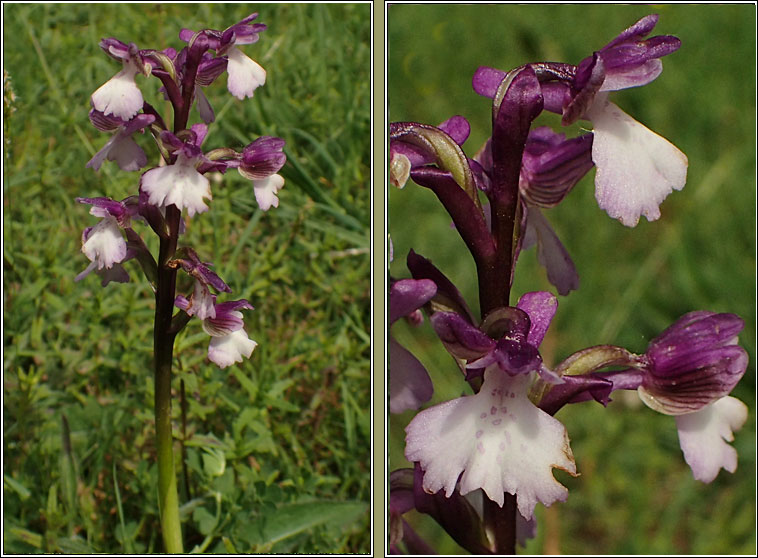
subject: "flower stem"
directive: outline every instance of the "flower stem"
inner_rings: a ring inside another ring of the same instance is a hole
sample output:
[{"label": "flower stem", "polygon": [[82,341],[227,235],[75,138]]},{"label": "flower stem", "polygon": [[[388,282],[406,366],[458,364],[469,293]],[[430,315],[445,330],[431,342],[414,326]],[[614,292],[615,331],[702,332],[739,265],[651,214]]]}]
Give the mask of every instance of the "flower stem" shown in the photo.
[{"label": "flower stem", "polygon": [[166,553],[183,553],[183,548],[179,510],[176,475],[173,456],[173,440],[171,420],[171,375],[175,334],[171,329],[176,280],[176,270],[166,266],[176,250],[176,242],[179,220],[179,210],[174,206],[168,206],[166,213],[166,219],[169,224],[170,236],[161,239],[159,260],[154,331],[155,401],[156,440],[159,478],[159,508],[161,527]]},{"label": "flower stem", "polygon": [[171,361],[156,367],[155,398],[155,411],[159,480],[159,506],[162,532],[166,553],[183,553],[183,548],[179,512],[177,486],[173,455],[173,442],[171,422]]}]

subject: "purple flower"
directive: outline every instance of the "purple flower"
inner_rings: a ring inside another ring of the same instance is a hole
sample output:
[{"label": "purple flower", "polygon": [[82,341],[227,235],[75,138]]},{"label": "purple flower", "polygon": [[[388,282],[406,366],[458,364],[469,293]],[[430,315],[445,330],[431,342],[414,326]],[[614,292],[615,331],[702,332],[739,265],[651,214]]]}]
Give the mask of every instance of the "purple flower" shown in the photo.
[{"label": "purple flower", "polygon": [[[208,29],[201,31],[209,40],[210,48],[216,51],[217,55],[226,55],[228,60],[227,70],[228,74],[227,88],[230,92],[241,101],[246,97],[252,97],[256,88],[265,84],[266,72],[261,66],[238,49],[236,45],[249,44],[257,42],[259,38],[258,34],[266,29],[265,24],[249,24],[258,14],[254,13],[223,31],[212,30]],[[195,35],[193,31],[184,28],[180,33],[180,39],[190,42]]]},{"label": "purple flower", "polygon": [[[669,142],[630,117],[607,99],[609,91],[644,85],[652,81],[661,73],[662,65],[660,58],[679,49],[680,41],[672,36],[658,36],[643,40],[656,24],[658,15],[651,15],[637,22],[600,50],[582,61],[577,68],[561,64],[558,81],[541,81],[545,109],[562,113],[564,126],[583,118],[593,123],[592,160],[597,168],[595,179],[597,201],[600,207],[627,226],[635,226],[643,214],[650,222],[660,217],[659,205],[674,190],[680,190],[684,187],[688,163],[685,155]],[[509,74],[492,68],[480,67],[474,75],[473,84],[475,92],[494,99],[500,84]]]},{"label": "purple flower", "polygon": [[[565,429],[561,423],[534,405],[528,397],[530,383],[542,367],[541,358],[533,351],[541,342],[557,307],[557,300],[549,292],[526,293],[520,300],[514,312],[495,318],[489,325],[490,331],[504,330],[499,338],[511,341],[503,348],[465,330],[451,328],[458,343],[473,352],[482,352],[489,345],[487,365],[483,375],[484,380],[478,394],[463,397],[426,409],[417,415],[406,429],[406,459],[419,463],[424,472],[423,489],[431,494],[443,489],[449,498],[457,487],[463,495],[481,487],[491,500],[503,505],[505,492],[516,495],[520,514],[528,520],[532,518],[535,505],[539,501],[546,505],[565,500],[568,491],[552,477],[552,468],[558,467],[575,476],[576,468]],[[485,361],[480,359],[470,363],[478,366]],[[452,340],[448,338],[445,345],[450,348]]]},{"label": "purple flower", "polygon": [[[649,407],[664,414],[675,416],[682,450],[695,478],[704,482],[711,482],[722,468],[732,472],[737,468],[737,452],[725,442],[733,441],[733,433],[743,425],[747,417],[747,408],[741,401],[728,395],[745,373],[748,362],[747,352],[737,345],[739,332],[743,329],[744,322],[736,315],[699,311],[686,314],[651,342],[645,354],[639,357],[617,347],[599,347],[601,353],[605,350],[609,358],[583,358],[595,368],[620,364],[632,367],[619,371],[600,373],[594,376],[612,381],[614,389],[636,389],[643,402]],[[576,363],[583,360],[572,358]],[[576,401],[587,398],[586,394]]]},{"label": "purple flower", "polygon": [[93,168],[96,172],[100,168],[104,160],[116,161],[121,169],[125,171],[135,171],[147,165],[147,158],[144,152],[131,137],[136,132],[152,124],[155,120],[155,116],[148,114],[139,114],[127,122],[115,116],[107,116],[103,113],[92,109],[89,116],[94,126],[102,131],[108,131],[117,130],[113,137],[93,157],[85,166],[89,168]]},{"label": "purple flower", "polygon": [[210,286],[218,292],[231,292],[229,286],[214,272],[210,268],[210,263],[200,261],[196,252],[190,248],[182,248],[182,257],[176,258],[169,264],[173,266],[180,265],[184,271],[194,278],[194,290],[187,301],[186,308],[183,308],[188,315],[197,317],[202,320],[216,317],[215,296],[210,293]]},{"label": "purple flower", "polygon": [[190,217],[208,210],[208,206],[204,203],[203,198],[211,199],[210,182],[197,169],[203,163],[210,163],[199,148],[208,130],[204,124],[196,124],[192,126],[189,138],[184,142],[169,131],[162,131],[160,138],[169,151],[177,156],[176,160],[173,164],[152,169],[143,174],[141,180],[141,190],[148,194],[148,203],[162,209],[172,204],[181,210],[186,208]]},{"label": "purple flower", "polygon": [[592,121],[594,136],[592,158],[597,167],[596,182],[596,198],[600,207],[627,226],[635,226],[642,214],[650,221],[660,218],[659,204],[674,190],[680,190],[684,187],[688,163],[685,155],[669,142],[633,119],[608,100],[606,92],[644,85],[654,80],[662,71],[661,57],[676,51],[682,45],[678,38],[667,36],[657,36],[647,40],[642,39],[656,26],[658,15],[650,15],[637,22],[592,56],[584,59],[579,65],[572,86],[572,100],[564,109],[563,122],[569,123],[581,117]]},{"label": "purple flower", "polygon": [[[253,309],[252,305],[246,300],[233,301],[215,304],[215,295],[211,295],[213,302],[213,312],[208,312],[202,323],[203,330],[211,336],[208,352],[208,358],[220,367],[225,368],[235,363],[243,362],[243,357],[249,358],[258,344],[249,338],[243,327],[242,313],[237,310],[242,309]],[[197,303],[193,305],[189,300],[179,294],[175,300],[175,305],[179,308],[188,312],[201,310]]]},{"label": "purple flower", "polygon": [[278,207],[279,201],[276,193],[284,186],[284,178],[277,173],[283,166],[286,161],[286,156],[282,151],[286,141],[278,137],[262,136],[245,147],[238,168],[240,174],[253,182],[254,192],[258,205],[264,212],[273,207]]},{"label": "purple flower", "polygon": [[737,451],[726,443],[733,440],[733,433],[745,423],[748,411],[744,403],[728,395],[745,373],[748,362],[747,352],[737,345],[737,336],[744,326],[744,322],[735,314],[719,314],[703,311],[686,314],[650,343],[646,355],[648,362],[638,393],[647,406],[665,414],[675,415],[681,448],[695,478],[706,483],[713,481],[721,468],[734,473],[737,465]]},{"label": "purple flower", "polygon": [[654,410],[671,415],[679,415],[693,412],[722,397],[728,395],[744,374],[748,361],[747,352],[737,345],[737,336],[744,326],[744,322],[735,314],[720,314],[704,311],[687,313],[650,343],[646,355],[645,376],[638,390],[643,401]]},{"label": "purple flower", "polygon": [[108,55],[123,63],[123,69],[91,95],[91,101],[93,108],[107,116],[112,115],[125,121],[129,120],[143,107],[143,97],[135,82],[135,77],[139,72],[149,76],[150,66],[145,64],[136,45],[132,42],[128,45],[114,38],[101,40],[100,46]]},{"label": "purple flower", "polygon": [[102,197],[98,198],[77,198],[78,202],[92,205],[89,213],[102,219],[95,227],[89,227],[84,230],[82,237],[82,251],[92,263],[76,277],[77,282],[87,276],[91,271],[95,270],[101,273],[104,285],[110,281],[125,282],[129,280],[127,273],[119,264],[130,257],[127,247],[127,243],[120,230],[129,226],[130,219],[136,215],[136,205],[124,203],[131,198],[118,202],[109,198]]},{"label": "purple flower", "polygon": [[[390,412],[398,413],[411,409],[418,409],[422,404],[430,399],[433,393],[433,385],[426,370],[416,357],[398,343],[390,336],[389,360],[390,366],[389,372]],[[437,288],[433,281],[426,279],[417,280],[411,279],[397,280],[391,284],[389,296],[390,314],[390,326],[400,318],[412,315],[422,306],[432,299],[437,292]]]}]

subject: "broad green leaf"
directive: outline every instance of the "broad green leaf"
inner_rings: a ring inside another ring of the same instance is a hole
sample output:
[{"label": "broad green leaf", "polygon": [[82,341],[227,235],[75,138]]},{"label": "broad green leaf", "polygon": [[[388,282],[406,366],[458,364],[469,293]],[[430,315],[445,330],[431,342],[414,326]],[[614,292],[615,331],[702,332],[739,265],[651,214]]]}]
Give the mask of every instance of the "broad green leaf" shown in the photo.
[{"label": "broad green leaf", "polygon": [[352,523],[368,512],[368,505],[363,502],[340,502],[316,501],[314,502],[289,504],[279,507],[272,513],[255,519],[240,535],[255,545],[270,545],[299,533],[327,523],[337,526],[346,526]]}]

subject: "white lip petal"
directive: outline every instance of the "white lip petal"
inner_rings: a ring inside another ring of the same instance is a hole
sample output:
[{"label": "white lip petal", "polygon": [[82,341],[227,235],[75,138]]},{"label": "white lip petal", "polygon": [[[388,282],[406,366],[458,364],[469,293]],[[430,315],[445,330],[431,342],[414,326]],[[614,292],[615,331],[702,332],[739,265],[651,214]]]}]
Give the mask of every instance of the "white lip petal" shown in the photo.
[{"label": "white lip petal", "polygon": [[89,259],[97,265],[97,269],[110,268],[116,263],[123,261],[126,256],[127,248],[126,242],[121,234],[118,224],[115,218],[108,216],[99,223],[91,230],[87,239],[83,244],[82,251]]},{"label": "white lip petal", "polygon": [[139,70],[133,63],[125,64],[124,69],[95,91],[91,96],[92,104],[96,110],[103,112],[106,116],[112,114],[126,121],[130,120],[143,106],[143,97],[135,82],[135,77]]},{"label": "white lip petal", "polygon": [[278,207],[279,201],[276,194],[284,185],[284,178],[278,174],[274,174],[262,180],[253,180],[254,192],[257,202],[262,211],[266,211],[272,207]]},{"label": "white lip petal", "polygon": [[208,210],[208,206],[203,202],[203,198],[212,199],[209,180],[197,171],[189,160],[180,155],[175,164],[163,167],[157,167],[146,172],[142,177],[142,188],[149,194],[148,202],[152,205],[163,208],[173,204],[180,209],[186,208],[190,217]]},{"label": "white lip petal", "polygon": [[565,428],[561,423],[532,404],[527,397],[528,375],[511,377],[490,366],[485,372],[484,384],[478,394],[463,397],[437,405],[419,413],[407,427],[405,456],[409,461],[419,462],[424,472],[423,489],[431,494],[443,489],[448,497],[452,494],[460,477],[460,493],[465,494],[481,487],[490,499],[503,506],[505,492],[517,495],[519,513],[527,519],[531,519],[537,501],[547,505],[566,499],[568,491],[552,476],[552,468],[559,468],[576,475],[576,468]]},{"label": "white lip petal", "polygon": [[737,451],[726,442],[734,441],[733,431],[739,430],[747,419],[748,410],[744,403],[734,397],[726,396],[694,413],[676,416],[676,420],[681,448],[684,454],[685,460],[691,468],[695,479],[707,483],[713,482],[721,468],[733,473],[737,466]]},{"label": "white lip petal", "polygon": [[254,349],[258,346],[256,342],[248,338],[246,333],[242,328],[222,337],[214,337],[211,339],[208,351],[208,358],[223,369],[237,362],[242,362],[244,357],[249,359]]},{"label": "white lip petal", "polygon": [[598,205],[612,217],[618,219],[626,226],[635,226],[643,214],[650,222],[660,217],[659,205],[674,190],[681,190],[685,184],[688,164],[687,157],[672,144],[633,119],[612,103],[607,101],[607,94],[599,94],[585,116],[593,122],[593,137],[592,158],[597,168],[595,182]]},{"label": "white lip petal", "polygon": [[245,97],[252,97],[256,88],[265,84],[266,72],[264,68],[246,55],[236,47],[233,47],[227,52],[228,60],[227,70],[228,74],[228,79],[227,86],[230,93],[242,101]]}]

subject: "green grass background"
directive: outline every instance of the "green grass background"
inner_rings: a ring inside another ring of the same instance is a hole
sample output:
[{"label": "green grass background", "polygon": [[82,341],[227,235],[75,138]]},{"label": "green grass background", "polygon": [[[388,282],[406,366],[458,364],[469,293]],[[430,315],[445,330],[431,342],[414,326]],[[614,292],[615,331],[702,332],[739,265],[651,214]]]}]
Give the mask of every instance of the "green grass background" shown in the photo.
[{"label": "green grass background", "polygon": [[[229,299],[249,298],[256,310],[245,314],[246,331],[260,344],[249,361],[222,371],[206,359],[208,338],[194,320],[178,338],[175,389],[184,378],[188,400],[187,451],[191,496],[181,494],[186,549],[227,552],[368,552],[370,483],[370,254],[370,5],[118,4],[4,4],[4,67],[11,80],[5,91],[3,368],[4,552],[149,552],[162,550],[158,525],[151,369],[153,296],[136,267],[128,264],[133,283],[102,288],[95,274],[76,284],[73,277],[89,263],[80,250],[81,231],[97,222],[74,197],[108,196],[118,199],[137,192],[139,174],[122,172],[108,161],[98,174],[83,166],[108,138],[88,123],[89,95],[121,68],[98,48],[100,38],[112,36],[145,48],[182,47],[177,34],[182,27],[223,29],[256,10],[268,28],[257,44],[242,48],[268,71],[267,84],[243,103],[230,97],[224,76],[205,91],[218,114],[203,147],[242,147],[264,133],[285,138],[288,157],[280,207],[263,214],[256,205],[251,184],[232,171],[214,183],[210,211],[189,221],[183,242],[194,247],[234,290]],[[137,78],[146,98],[171,118],[158,93],[158,79]],[[139,140],[154,165],[158,153],[143,136]],[[174,405],[176,436],[180,437],[178,398]],[[138,227],[153,249],[157,245],[144,227]]]},{"label": "green grass background", "polygon": [[[711,485],[694,481],[679,449],[674,421],[641,405],[635,394],[617,396],[607,410],[594,403],[566,407],[556,416],[566,424],[580,475],[576,480],[556,471],[556,477],[570,489],[568,502],[538,511],[538,536],[525,548],[528,553],[755,553],[755,406],[756,310],[755,53],[756,11],[753,5],[663,5],[659,6],[565,5],[390,6],[388,10],[388,85],[390,120],[436,124],[457,113],[469,119],[473,130],[463,149],[471,156],[490,134],[490,102],[472,92],[471,78],[478,65],[489,65],[506,71],[527,62],[544,60],[577,63],[647,13],[661,14],[655,34],[674,34],[682,40],[682,49],[664,59],[663,75],[647,86],[612,94],[613,100],[628,113],[679,147],[690,158],[687,186],[663,201],[661,220],[649,224],[644,218],[635,229],[625,228],[596,207],[592,170],[558,208],[544,211],[575,262],[580,276],[580,290],[560,298],[558,311],[541,351],[548,364],[555,364],[573,352],[594,344],[613,343],[643,353],[648,341],[684,313],[699,309],[740,314],[747,324],[739,340],[751,355],[747,373],[733,393],[749,405],[748,423],[735,435],[740,464],[735,475],[722,471]],[[461,289],[473,307],[477,307],[474,263],[432,193],[411,183],[403,190],[389,192],[389,226],[394,248],[393,277],[408,277],[405,258],[410,248],[433,260]],[[399,322],[392,333],[423,361],[435,380],[434,403],[456,397],[466,389],[455,366],[427,325],[414,331]],[[523,254],[516,272],[513,300],[526,291],[551,288],[532,250]],[[412,412],[390,418],[390,468],[408,466],[402,456],[404,429]],[[462,552],[430,520],[410,514],[410,521],[444,553]],[[559,128],[558,116],[547,115],[539,121]]]}]

